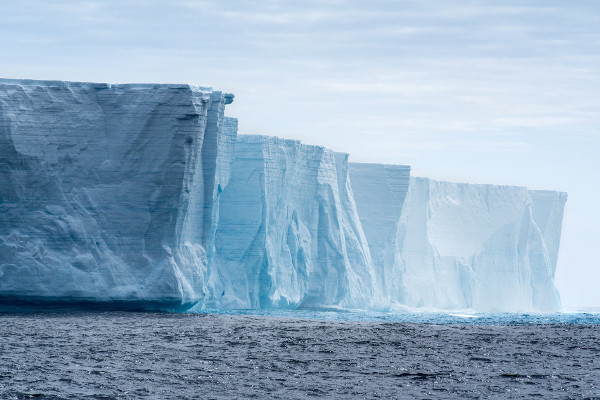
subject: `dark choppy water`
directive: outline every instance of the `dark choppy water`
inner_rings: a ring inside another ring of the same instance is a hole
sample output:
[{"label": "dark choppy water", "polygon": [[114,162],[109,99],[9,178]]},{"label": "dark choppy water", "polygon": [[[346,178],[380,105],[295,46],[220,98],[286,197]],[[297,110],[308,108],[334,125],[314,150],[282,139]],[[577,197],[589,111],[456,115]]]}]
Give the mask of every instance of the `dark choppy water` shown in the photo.
[{"label": "dark choppy water", "polygon": [[600,325],[583,323],[524,323],[518,319],[501,323],[462,323],[433,323],[320,320],[250,315],[131,313],[97,313],[47,314],[0,314],[0,399],[222,399],[245,398],[268,399],[343,398],[466,398],[515,398],[600,399]]}]

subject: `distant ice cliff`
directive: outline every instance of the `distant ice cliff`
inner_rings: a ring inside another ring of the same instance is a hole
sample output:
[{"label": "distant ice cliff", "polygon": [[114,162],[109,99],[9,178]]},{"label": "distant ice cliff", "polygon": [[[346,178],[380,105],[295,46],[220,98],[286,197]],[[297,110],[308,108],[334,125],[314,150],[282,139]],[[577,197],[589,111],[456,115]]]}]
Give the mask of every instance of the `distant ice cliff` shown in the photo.
[{"label": "distant ice cliff", "polygon": [[372,254],[381,256],[373,258],[376,264],[383,267],[384,289],[390,301],[409,306],[445,309],[472,309],[491,312],[508,311],[555,311],[561,307],[554,281],[563,210],[566,199],[565,193],[538,191],[530,191],[522,187],[465,184],[435,181],[425,178],[407,178],[405,171],[397,170],[392,174],[387,166],[387,181],[397,188],[397,181],[409,183],[405,196],[384,188],[375,200],[377,190],[365,179],[364,166],[355,165],[357,179],[352,182],[359,209],[369,209],[369,203],[380,211],[361,212],[361,219],[369,240]]},{"label": "distant ice cliff", "polygon": [[411,177],[409,166],[348,163],[348,155],[275,137],[237,135],[237,120],[223,116],[234,96],[194,85],[140,84],[121,85],[0,79],[0,304],[82,304],[121,308],[183,310],[193,305],[201,308],[267,308],[338,307],[381,309],[396,305],[486,311],[555,311],[561,307],[554,281],[566,194],[518,187],[451,183]]}]

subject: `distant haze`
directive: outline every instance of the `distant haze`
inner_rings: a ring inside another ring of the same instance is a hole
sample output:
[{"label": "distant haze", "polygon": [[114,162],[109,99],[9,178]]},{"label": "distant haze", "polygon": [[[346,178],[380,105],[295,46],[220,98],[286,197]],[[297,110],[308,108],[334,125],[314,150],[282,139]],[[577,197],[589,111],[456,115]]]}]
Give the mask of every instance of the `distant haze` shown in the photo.
[{"label": "distant haze", "polygon": [[265,134],[297,139],[350,153],[352,161],[411,164],[414,175],[457,181],[505,184],[569,192],[556,280],[566,309],[600,305],[600,227],[600,212],[596,211],[600,190],[600,7],[598,0],[562,1],[359,1],[147,1],[135,0],[73,1],[5,1],[0,3],[1,77],[11,78],[54,79],[77,81],[199,83],[236,94],[236,100],[228,109],[228,115],[239,118],[240,133]]}]

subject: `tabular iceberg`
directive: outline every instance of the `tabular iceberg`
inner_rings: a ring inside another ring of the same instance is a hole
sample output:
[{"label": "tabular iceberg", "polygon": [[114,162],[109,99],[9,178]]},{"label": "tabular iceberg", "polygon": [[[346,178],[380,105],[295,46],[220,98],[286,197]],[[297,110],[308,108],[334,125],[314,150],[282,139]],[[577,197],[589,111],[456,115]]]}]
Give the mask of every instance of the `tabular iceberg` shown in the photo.
[{"label": "tabular iceberg", "polygon": [[233,96],[205,87],[186,85],[125,84],[121,85],[0,79],[0,304],[101,304],[113,308],[184,310],[188,308],[257,308],[346,307],[381,310],[394,305],[487,311],[553,311],[561,307],[554,280],[566,194],[506,186],[458,184],[410,177],[410,166],[348,163],[348,154],[275,137],[237,135],[237,120],[223,115]]},{"label": "tabular iceberg", "polygon": [[301,306],[372,306],[378,299],[374,289],[375,272],[372,268],[366,242],[361,229],[348,180],[347,155],[338,154],[319,146],[303,145],[299,141],[261,136],[239,136],[229,182],[220,196],[220,216],[215,238],[215,252],[211,261],[210,296],[205,299],[204,305],[212,307],[255,308],[295,308]]},{"label": "tabular iceberg", "polygon": [[556,311],[561,307],[554,281],[563,210],[566,199],[566,193],[543,191],[529,191],[523,187],[466,184],[437,181],[425,178],[410,178],[410,185],[401,184],[408,181],[406,171],[397,170],[391,180],[393,187],[380,189],[376,195],[370,182],[365,177],[386,183],[383,165],[376,171],[374,167],[358,165],[351,166],[351,177],[359,211],[368,207],[367,201],[374,205],[388,205],[388,210],[361,214],[361,221],[366,232],[376,232],[367,236],[372,254],[384,252],[381,263],[386,279],[384,289],[390,301],[413,307],[426,307],[442,309],[474,309],[480,311]]},{"label": "tabular iceberg", "polygon": [[18,80],[0,80],[0,293],[5,300],[120,302],[152,307],[170,305],[184,308],[201,298],[206,260],[206,248],[213,218],[214,184],[218,184],[221,166],[217,156],[232,153],[233,141],[221,140],[224,107],[233,97],[207,88],[187,85],[152,85],[144,84],[120,85]]},{"label": "tabular iceberg", "polygon": [[[540,193],[531,193],[524,187],[461,184],[434,181],[424,178],[413,178],[399,225],[397,245],[397,261],[402,272],[403,289],[399,293],[399,302],[409,305],[448,308],[471,308],[481,311],[556,311],[560,303],[553,281],[556,259],[551,257],[555,249],[547,247],[557,243],[555,239],[556,232],[547,232],[547,243],[533,216],[557,213],[548,218],[562,218],[562,211],[566,197],[561,193],[549,194],[554,198],[550,208],[539,199]],[[560,232],[560,225],[551,227]],[[542,209],[537,213],[533,211],[538,207]]]}]

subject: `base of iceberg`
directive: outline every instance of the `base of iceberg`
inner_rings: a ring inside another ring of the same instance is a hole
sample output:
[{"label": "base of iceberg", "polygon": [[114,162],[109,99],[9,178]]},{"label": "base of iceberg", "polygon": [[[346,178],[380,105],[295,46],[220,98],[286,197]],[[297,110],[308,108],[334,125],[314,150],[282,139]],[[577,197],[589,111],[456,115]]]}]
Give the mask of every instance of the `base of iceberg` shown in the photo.
[{"label": "base of iceberg", "polygon": [[113,300],[105,301],[92,298],[88,299],[76,297],[77,298],[55,298],[46,296],[42,297],[6,296],[0,296],[0,313],[22,312],[44,312],[49,311],[53,312],[88,311],[95,311],[99,312],[108,311],[154,312],[152,311],[171,312],[185,312],[190,310],[194,307],[195,303],[183,303],[178,299],[174,299],[170,301],[163,299],[157,301],[147,300]]},{"label": "base of iceberg", "polygon": [[485,311],[557,311],[561,305],[554,281],[566,194],[548,191],[530,191],[522,187],[461,184],[410,177],[410,166],[348,163],[348,154],[275,137],[237,135],[237,121],[223,114],[233,95],[193,85],[108,84],[0,79],[0,305],[5,307],[80,308],[147,310],[272,309],[329,308],[384,310],[397,306]]}]

